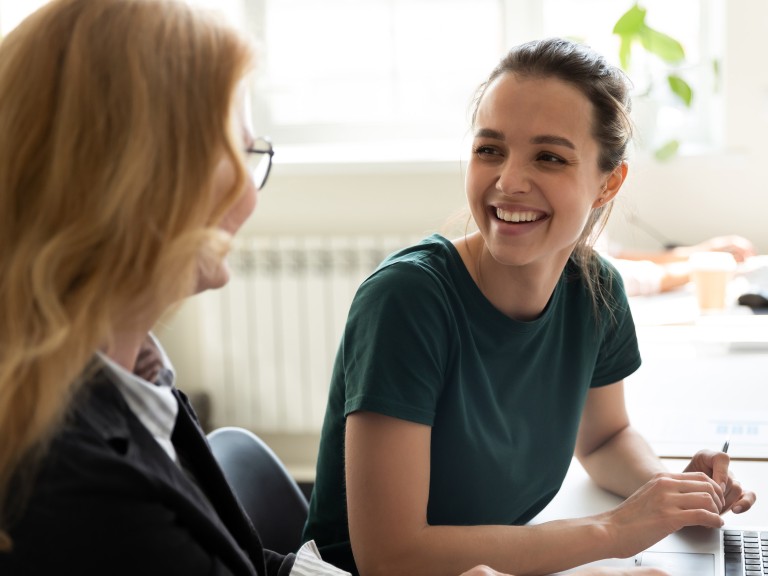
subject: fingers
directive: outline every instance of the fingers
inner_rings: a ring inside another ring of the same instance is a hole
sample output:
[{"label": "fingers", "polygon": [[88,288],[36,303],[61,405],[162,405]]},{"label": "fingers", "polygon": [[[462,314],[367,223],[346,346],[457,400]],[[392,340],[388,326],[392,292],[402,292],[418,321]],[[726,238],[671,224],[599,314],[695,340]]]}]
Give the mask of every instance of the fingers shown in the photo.
[{"label": "fingers", "polygon": [[726,496],[726,506],[725,511],[730,510],[737,514],[745,512],[753,506],[756,500],[756,494],[751,491],[744,491],[739,482],[733,481],[730,489]]},{"label": "fingers", "polygon": [[721,452],[717,452],[712,455],[711,464],[712,471],[711,476],[714,481],[721,487],[724,493],[726,492],[726,488],[729,480],[729,472],[730,458],[728,454]]},{"label": "fingers", "polygon": [[681,508],[701,508],[707,510],[716,514],[720,514],[726,504],[725,492],[722,487],[706,474],[702,472],[686,472],[688,473],[666,475],[668,478],[679,483],[676,487],[677,492],[682,495],[688,495],[688,498],[683,502]]},{"label": "fingers", "polygon": [[744,490],[739,482],[735,480],[730,469],[731,458],[727,453],[702,450],[696,454],[686,468],[685,473],[699,472],[711,476],[712,481],[719,486],[723,497],[720,514],[731,511],[737,514],[745,512],[751,508],[757,498],[754,492]]}]

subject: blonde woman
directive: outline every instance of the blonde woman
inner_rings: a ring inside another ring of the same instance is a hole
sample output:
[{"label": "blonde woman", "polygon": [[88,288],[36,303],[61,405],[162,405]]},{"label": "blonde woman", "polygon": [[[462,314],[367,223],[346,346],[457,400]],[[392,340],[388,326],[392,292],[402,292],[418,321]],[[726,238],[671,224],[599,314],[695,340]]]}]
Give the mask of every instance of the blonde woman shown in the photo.
[{"label": "blonde woman", "polygon": [[[263,549],[254,530],[216,464],[185,396],[168,379],[167,360],[149,332],[160,316],[185,296],[227,283],[226,253],[229,239],[250,215],[271,163],[271,146],[257,143],[240,114],[243,82],[254,60],[251,46],[236,31],[183,3],[156,0],[55,0],[28,18],[0,43],[0,318],[0,574],[285,575],[309,563],[303,574],[339,573],[316,558],[310,546],[287,558]],[[162,374],[155,383],[133,374],[141,350],[162,359],[163,369],[140,363],[138,372],[147,377]],[[251,175],[245,167],[257,163]]]}]

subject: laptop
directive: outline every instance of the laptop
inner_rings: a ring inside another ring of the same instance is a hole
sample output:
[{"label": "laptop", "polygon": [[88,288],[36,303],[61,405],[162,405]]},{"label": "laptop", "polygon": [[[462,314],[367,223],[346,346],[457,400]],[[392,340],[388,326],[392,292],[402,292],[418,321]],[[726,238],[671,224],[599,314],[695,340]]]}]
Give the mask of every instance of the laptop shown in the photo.
[{"label": "laptop", "polygon": [[[637,567],[656,567],[664,570],[673,576],[768,576],[768,526],[764,532],[755,529],[727,528],[719,530],[704,528],[689,527],[669,536],[647,550],[631,558],[625,559],[607,559],[591,563],[590,566]],[[565,575],[583,567],[559,573]]]},{"label": "laptop", "polygon": [[[673,576],[768,576],[768,526],[762,527],[764,515],[756,509],[746,513],[744,517],[728,514],[724,528],[718,529],[699,527],[688,527],[668,536],[644,551],[626,559],[607,559],[594,562],[589,566],[631,567],[636,566],[661,568]],[[597,487],[574,459],[559,495],[530,523],[537,524],[561,518],[575,518],[614,508],[622,500]],[[764,462],[741,462],[744,474],[738,475],[750,488],[758,491],[758,502],[755,506],[760,507],[760,486],[764,486],[763,471]],[[560,573],[564,575],[572,573],[580,567]]]}]

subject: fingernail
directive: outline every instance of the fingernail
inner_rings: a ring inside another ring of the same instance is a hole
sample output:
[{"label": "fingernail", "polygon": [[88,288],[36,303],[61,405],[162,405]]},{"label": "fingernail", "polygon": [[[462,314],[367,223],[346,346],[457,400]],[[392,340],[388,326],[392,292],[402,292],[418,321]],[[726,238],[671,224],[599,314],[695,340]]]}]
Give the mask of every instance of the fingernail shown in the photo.
[{"label": "fingernail", "polygon": [[742,512],[743,511],[743,507],[741,506],[734,506],[732,509],[733,512],[737,514]]}]

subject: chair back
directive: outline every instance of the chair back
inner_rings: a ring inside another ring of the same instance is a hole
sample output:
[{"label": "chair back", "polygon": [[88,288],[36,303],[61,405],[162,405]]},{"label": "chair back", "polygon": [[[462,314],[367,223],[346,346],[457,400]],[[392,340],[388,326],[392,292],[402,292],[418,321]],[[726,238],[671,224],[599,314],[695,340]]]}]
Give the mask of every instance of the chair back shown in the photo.
[{"label": "chair back", "polygon": [[308,513],[308,504],[306,498],[279,458],[258,436],[246,429],[235,427],[224,427],[212,431],[208,436],[211,449],[224,474],[254,525],[265,548],[283,554],[296,552],[302,544],[302,532]]}]

